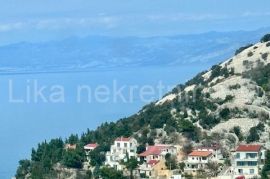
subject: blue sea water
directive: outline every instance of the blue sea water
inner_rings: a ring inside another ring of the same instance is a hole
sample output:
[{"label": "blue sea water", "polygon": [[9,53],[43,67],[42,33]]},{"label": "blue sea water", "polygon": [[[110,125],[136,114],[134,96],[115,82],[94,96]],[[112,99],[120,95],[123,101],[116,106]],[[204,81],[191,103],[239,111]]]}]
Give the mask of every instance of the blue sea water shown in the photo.
[{"label": "blue sea water", "polygon": [[[132,99],[129,98],[129,87],[136,86],[140,89],[146,85],[154,87],[156,93],[147,99],[155,100],[160,97],[156,87],[160,82],[166,86],[173,86],[184,82],[206,68],[205,66],[184,66],[180,67],[163,67],[115,69],[114,70],[73,73],[28,74],[1,75],[0,80],[0,139],[1,143],[0,152],[0,179],[9,179],[15,174],[19,159],[30,158],[31,148],[36,146],[41,141],[57,137],[66,137],[72,133],[76,133],[80,134],[88,128],[92,130],[105,121],[115,121],[122,117],[126,117],[138,111],[144,105],[149,102],[141,100],[139,90],[135,91]],[[64,102],[58,103],[53,103],[48,97],[58,97],[52,95],[51,89],[54,84],[64,88]],[[94,95],[94,90],[99,86],[108,87],[111,93],[106,101],[98,102]],[[87,85],[92,90],[90,102],[88,101],[89,97],[85,91],[81,95],[81,102],[77,102],[77,89],[79,85]],[[33,91],[35,91],[35,84],[39,87],[44,87],[44,92],[47,102],[45,102],[40,98],[36,101],[33,95]],[[125,99],[129,101],[123,101],[120,96],[114,101],[113,93],[114,83],[117,83],[118,88],[125,87],[123,91]],[[164,95],[169,89],[165,88],[162,92]],[[20,102],[14,102],[14,100],[20,100]],[[9,101],[12,97],[13,102]]]}]

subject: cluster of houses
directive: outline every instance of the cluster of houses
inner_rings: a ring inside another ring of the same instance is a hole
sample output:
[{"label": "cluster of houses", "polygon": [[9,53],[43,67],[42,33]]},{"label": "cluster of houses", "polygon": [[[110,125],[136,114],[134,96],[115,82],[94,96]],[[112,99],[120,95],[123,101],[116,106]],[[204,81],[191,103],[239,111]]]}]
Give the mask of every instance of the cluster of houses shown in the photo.
[{"label": "cluster of houses", "polygon": [[[126,161],[128,156],[137,158],[140,164],[137,169],[137,173],[140,178],[156,178],[179,179],[183,178],[183,173],[194,176],[198,175],[198,172],[206,170],[209,164],[214,162],[218,164],[224,164],[224,160],[220,146],[216,144],[206,147],[202,146],[196,148],[186,156],[183,154],[181,146],[162,144],[156,144],[152,146],[147,146],[144,152],[137,154],[137,149],[138,145],[136,139],[132,138],[119,137],[114,142],[110,149],[106,154],[106,158],[105,165],[112,167],[118,170],[125,170],[122,161]],[[259,175],[265,161],[265,150],[262,145],[248,145],[244,144],[239,146],[233,151],[231,151],[231,157],[230,159],[231,165],[226,167],[220,168],[219,175],[213,178],[229,179],[233,178],[237,179],[248,178],[253,178]],[[174,156],[177,162],[185,164],[184,171],[180,172],[179,170],[172,170],[167,166],[165,165],[166,159],[165,160],[166,154]],[[89,144],[84,147],[88,161],[90,162],[89,153],[97,147],[97,144]]]}]

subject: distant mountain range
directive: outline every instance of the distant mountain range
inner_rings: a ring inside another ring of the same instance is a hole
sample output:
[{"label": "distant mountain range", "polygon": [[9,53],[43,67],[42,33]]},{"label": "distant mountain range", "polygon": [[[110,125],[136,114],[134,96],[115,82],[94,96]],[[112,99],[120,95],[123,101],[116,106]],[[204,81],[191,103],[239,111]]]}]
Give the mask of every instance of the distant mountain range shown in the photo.
[{"label": "distant mountain range", "polygon": [[270,31],[270,27],[254,31],[220,32],[210,32],[202,34],[159,37],[150,37],[146,38],[134,37],[118,37],[92,36],[81,38],[76,37],[70,38],[60,41],[54,41],[38,43],[30,43],[24,42],[0,47],[0,73],[24,73],[47,72],[76,71],[86,71],[124,67],[167,66],[172,66],[187,64],[213,64],[218,63],[220,59],[225,59],[231,55],[235,49],[246,44],[255,42],[264,34]]}]

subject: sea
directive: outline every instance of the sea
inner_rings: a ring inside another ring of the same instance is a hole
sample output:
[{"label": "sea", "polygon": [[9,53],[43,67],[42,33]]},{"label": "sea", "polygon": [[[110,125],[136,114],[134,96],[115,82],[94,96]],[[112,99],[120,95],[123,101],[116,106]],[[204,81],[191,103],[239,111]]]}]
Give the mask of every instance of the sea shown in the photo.
[{"label": "sea", "polygon": [[102,70],[96,70],[84,72],[54,72],[46,73],[4,74],[0,75],[0,179],[10,179],[15,175],[19,160],[24,159],[30,159],[31,155],[31,149],[37,147],[37,143],[57,137],[67,138],[71,133],[80,134],[88,129],[94,129],[101,124],[105,122],[115,121],[121,118],[129,116],[137,112],[145,105],[160,98],[169,91],[176,85],[185,82],[201,71],[207,69],[207,66],[187,66],[153,67],[133,67]]}]

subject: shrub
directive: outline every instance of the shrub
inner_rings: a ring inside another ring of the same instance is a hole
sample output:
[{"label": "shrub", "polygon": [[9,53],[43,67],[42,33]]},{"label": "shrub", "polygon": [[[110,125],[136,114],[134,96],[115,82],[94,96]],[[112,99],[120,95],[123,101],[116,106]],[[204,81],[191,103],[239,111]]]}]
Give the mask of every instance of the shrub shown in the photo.
[{"label": "shrub", "polygon": [[249,143],[257,141],[261,138],[260,137],[261,131],[262,133],[265,129],[265,127],[263,123],[260,123],[256,126],[251,128],[249,132],[249,134],[247,138],[247,143]]},{"label": "shrub", "polygon": [[230,85],[229,88],[231,90],[235,90],[240,88],[242,87],[238,84],[234,84],[236,85]]},{"label": "shrub", "polygon": [[242,129],[238,126],[236,126],[234,127],[232,132],[235,133],[235,134],[241,142],[243,140],[243,136],[241,130]]},{"label": "shrub", "polygon": [[269,47],[270,46],[270,42],[268,42],[267,44],[266,42],[266,47]]},{"label": "shrub", "polygon": [[222,109],[219,113],[220,117],[224,119],[228,119],[230,115],[230,110],[227,108]]},{"label": "shrub", "polygon": [[263,53],[261,56],[263,60],[267,60],[268,54],[269,53]]},{"label": "shrub", "polygon": [[249,57],[253,56],[253,52],[248,52],[247,56]]},{"label": "shrub", "polygon": [[248,44],[248,45],[241,47],[235,51],[235,55],[237,55],[246,49],[252,46],[254,44]]},{"label": "shrub", "polygon": [[260,42],[262,42],[262,43],[270,41],[270,34],[268,34],[264,35],[261,39]]}]

